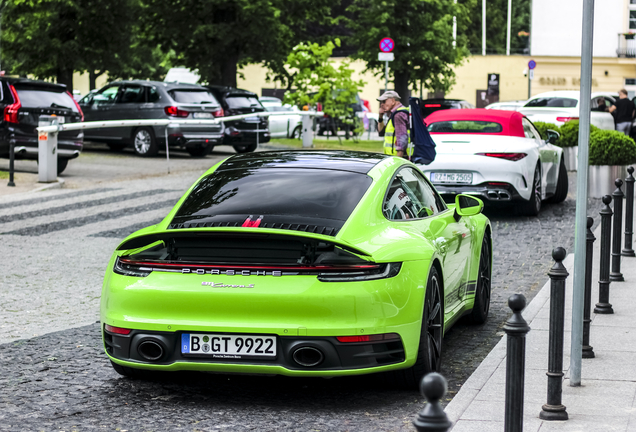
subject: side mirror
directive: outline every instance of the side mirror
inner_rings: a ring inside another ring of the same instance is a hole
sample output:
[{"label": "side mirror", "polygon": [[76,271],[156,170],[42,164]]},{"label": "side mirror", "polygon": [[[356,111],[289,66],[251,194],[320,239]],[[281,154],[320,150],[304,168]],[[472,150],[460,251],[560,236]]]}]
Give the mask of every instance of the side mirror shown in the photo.
[{"label": "side mirror", "polygon": [[546,141],[547,142],[550,144],[555,144],[558,139],[560,136],[561,135],[557,132],[553,130],[548,129],[546,132],[548,137]]},{"label": "side mirror", "polygon": [[455,208],[456,220],[458,220],[463,216],[473,216],[478,214],[482,212],[484,204],[481,200],[475,197],[468,195],[462,194],[458,194],[455,199]]}]

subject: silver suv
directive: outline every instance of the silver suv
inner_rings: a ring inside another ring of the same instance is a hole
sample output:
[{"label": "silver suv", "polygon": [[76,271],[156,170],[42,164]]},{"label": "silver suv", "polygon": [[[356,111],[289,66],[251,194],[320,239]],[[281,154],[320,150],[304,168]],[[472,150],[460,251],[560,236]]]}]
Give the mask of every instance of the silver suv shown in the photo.
[{"label": "silver suv", "polygon": [[[81,99],[79,103],[85,115],[85,121],[131,120],[142,119],[173,119],[175,123],[168,128],[168,145],[183,148],[193,156],[204,156],[210,153],[214,146],[223,142],[224,124],[191,126],[178,124],[180,119],[210,119],[223,116],[221,105],[208,89],[199,85],[135,80],[113,82]],[[153,156],[165,147],[165,126],[153,126],[151,127],[126,127],[91,129],[85,130],[85,139],[106,143],[112,150],[120,150],[131,145],[137,155],[144,156]]]}]

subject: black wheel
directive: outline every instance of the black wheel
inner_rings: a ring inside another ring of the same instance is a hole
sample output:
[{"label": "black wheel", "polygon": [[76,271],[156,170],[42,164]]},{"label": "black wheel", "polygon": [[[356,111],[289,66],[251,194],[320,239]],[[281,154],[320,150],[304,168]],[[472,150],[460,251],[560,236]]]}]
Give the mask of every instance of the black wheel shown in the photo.
[{"label": "black wheel", "polygon": [[421,331],[416,362],[411,368],[393,372],[390,378],[393,382],[400,384],[405,387],[417,389],[423,376],[431,372],[438,372],[441,367],[442,344],[443,330],[443,321],[444,313],[443,308],[442,285],[441,278],[435,267],[431,268],[427,284],[423,312]]},{"label": "black wheel", "polygon": [[214,146],[209,146],[207,147],[195,147],[187,148],[188,153],[192,156],[195,157],[202,157],[207,155],[212,151],[213,147]]},{"label": "black wheel", "polygon": [[150,156],[154,156],[158,154],[158,149],[156,141],[154,134],[150,128],[143,127],[135,130],[133,137],[133,142],[134,150],[137,155],[145,157]]},{"label": "black wheel", "polygon": [[233,146],[233,147],[237,153],[243,153],[252,152],[256,150],[257,149],[257,145],[258,144],[254,143],[253,144],[243,145],[237,145]]},{"label": "black wheel", "polygon": [[300,139],[302,135],[302,128],[300,125],[295,127],[290,136],[290,138],[295,139]]},{"label": "black wheel", "polygon": [[111,365],[116,372],[121,375],[125,377],[132,378],[142,378],[148,375],[148,371],[144,370],[136,369],[119,365],[120,364],[114,363],[111,359]]},{"label": "black wheel", "polygon": [[567,198],[568,190],[568,177],[567,172],[563,158],[562,158],[560,163],[555,194],[550,198],[550,202],[554,203],[558,203],[562,202]]},{"label": "black wheel", "polygon": [[490,247],[491,249],[490,237],[487,232],[483,237],[478,272],[478,276],[476,284],[474,305],[470,317],[470,321],[475,324],[484,324],[487,320],[490,306],[491,292],[491,276],[492,272]]},{"label": "black wheel", "polygon": [[107,146],[113,151],[122,151],[126,146],[126,144],[124,143],[107,143]]},{"label": "black wheel", "polygon": [[532,186],[532,192],[529,200],[521,204],[520,208],[522,213],[529,216],[537,216],[541,209],[541,194],[542,190],[541,181],[541,172],[538,164],[535,169],[533,181]]},{"label": "black wheel", "polygon": [[58,158],[57,163],[57,175],[60,175],[67,167],[69,160],[70,159],[64,159]]}]

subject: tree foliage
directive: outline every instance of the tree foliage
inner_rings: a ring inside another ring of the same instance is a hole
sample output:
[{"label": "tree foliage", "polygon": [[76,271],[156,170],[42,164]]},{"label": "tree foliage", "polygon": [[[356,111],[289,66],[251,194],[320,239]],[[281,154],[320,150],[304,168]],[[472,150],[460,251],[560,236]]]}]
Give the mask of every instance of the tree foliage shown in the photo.
[{"label": "tree foliage", "polygon": [[179,62],[190,69],[197,69],[204,82],[235,86],[238,68],[250,63],[260,63],[269,68],[279,80],[285,81],[288,76],[283,66],[291,49],[300,41],[304,40],[307,23],[316,23],[330,19],[330,6],[338,0],[182,0],[178,2],[168,2],[164,0],[145,0],[152,36],[166,49],[172,49],[179,54]]},{"label": "tree foliage", "polygon": [[[456,3],[446,0],[355,0],[349,9],[353,16],[348,25],[353,32],[352,40],[358,51],[355,57],[365,61],[369,69],[381,75],[384,71],[384,62],[378,61],[379,43],[382,38],[389,37],[395,41],[395,61],[389,63],[390,73],[394,80],[395,90],[403,97],[407,96],[409,87],[416,88],[421,82],[426,89],[447,91],[454,84],[455,76],[453,68],[469,55],[465,30],[469,24],[469,10],[476,0],[467,0],[463,3]],[[457,41],[453,44],[453,16],[457,21]]]}]

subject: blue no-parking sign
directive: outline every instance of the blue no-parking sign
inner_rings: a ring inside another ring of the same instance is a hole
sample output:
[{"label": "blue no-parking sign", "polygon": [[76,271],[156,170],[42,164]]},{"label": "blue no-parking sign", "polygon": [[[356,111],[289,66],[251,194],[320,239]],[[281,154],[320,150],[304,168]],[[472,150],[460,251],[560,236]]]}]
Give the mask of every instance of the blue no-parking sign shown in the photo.
[{"label": "blue no-parking sign", "polygon": [[380,42],[379,46],[381,51],[385,53],[389,53],[393,50],[395,45],[393,39],[389,38],[383,38]]},{"label": "blue no-parking sign", "polygon": [[534,60],[530,60],[528,63],[528,67],[531,71],[532,70],[536,67],[536,62]]}]

